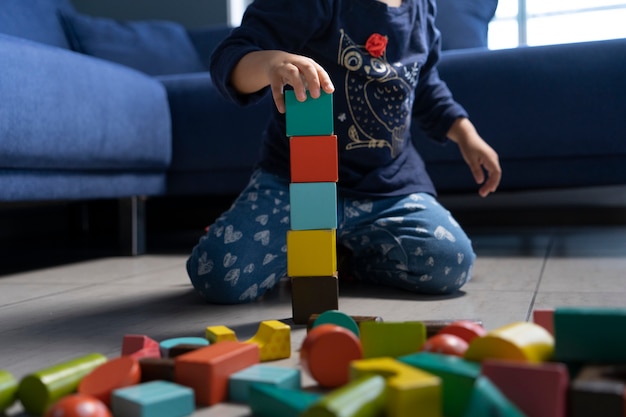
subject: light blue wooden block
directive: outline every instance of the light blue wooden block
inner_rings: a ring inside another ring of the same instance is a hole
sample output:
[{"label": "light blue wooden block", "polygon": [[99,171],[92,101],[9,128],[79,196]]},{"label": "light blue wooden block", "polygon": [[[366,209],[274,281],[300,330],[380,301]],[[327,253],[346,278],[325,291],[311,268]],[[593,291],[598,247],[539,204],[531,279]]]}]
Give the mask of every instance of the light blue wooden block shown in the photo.
[{"label": "light blue wooden block", "polygon": [[194,393],[192,389],[171,382],[163,381],[153,381],[113,391],[111,399],[111,409],[115,417],[182,417],[191,415],[195,411]]},{"label": "light blue wooden block", "polygon": [[320,136],[333,134],[334,130],[333,103],[333,95],[322,92],[320,97],[316,99],[311,98],[307,90],[307,99],[303,102],[299,102],[295,97],[293,90],[285,90],[286,117],[286,133],[288,137],[299,136]]},{"label": "light blue wooden block", "polygon": [[295,389],[300,389],[301,385],[301,374],[299,369],[261,364],[257,364],[233,374],[229,377],[229,401],[245,403],[248,401],[251,385],[259,383],[282,388]]},{"label": "light blue wooden block", "polygon": [[210,342],[206,338],[196,337],[179,337],[165,340],[160,342],[159,344],[161,355],[164,358],[169,356],[169,350],[173,347],[178,345],[185,344],[203,346],[207,346]]},{"label": "light blue wooden block", "polygon": [[318,182],[314,183],[290,183],[290,208],[291,230],[310,230],[333,229],[337,229],[337,198],[336,183],[330,182]]}]

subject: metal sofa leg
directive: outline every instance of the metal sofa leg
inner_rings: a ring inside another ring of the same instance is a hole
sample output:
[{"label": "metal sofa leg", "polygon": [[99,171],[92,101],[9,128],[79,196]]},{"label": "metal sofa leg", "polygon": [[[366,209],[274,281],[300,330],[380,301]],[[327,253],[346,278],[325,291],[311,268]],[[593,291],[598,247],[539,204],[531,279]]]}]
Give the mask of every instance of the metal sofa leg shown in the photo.
[{"label": "metal sofa leg", "polygon": [[119,199],[119,243],[122,254],[132,256],[140,255],[146,253],[146,218],[145,213],[146,197],[134,196],[132,197]]}]

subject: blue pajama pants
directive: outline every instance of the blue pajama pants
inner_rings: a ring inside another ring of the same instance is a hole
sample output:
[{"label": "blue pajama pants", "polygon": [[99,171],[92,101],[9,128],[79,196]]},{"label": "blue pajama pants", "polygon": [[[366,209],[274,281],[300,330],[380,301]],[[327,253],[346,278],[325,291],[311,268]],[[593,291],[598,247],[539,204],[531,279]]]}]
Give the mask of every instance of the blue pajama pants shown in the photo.
[{"label": "blue pajama pants", "polygon": [[[345,262],[340,262],[340,280],[344,277],[395,287],[422,294],[448,294],[456,291],[469,281],[475,257],[470,240],[448,211],[439,204],[433,196],[425,193],[417,193],[399,197],[368,199],[352,199],[338,196],[338,215],[337,244],[350,253]],[[197,244],[187,262],[187,270],[194,288],[211,303],[232,304],[253,301],[275,286],[286,274],[286,234],[290,227],[289,184],[287,180],[257,169],[244,190],[229,209],[219,217]]]}]

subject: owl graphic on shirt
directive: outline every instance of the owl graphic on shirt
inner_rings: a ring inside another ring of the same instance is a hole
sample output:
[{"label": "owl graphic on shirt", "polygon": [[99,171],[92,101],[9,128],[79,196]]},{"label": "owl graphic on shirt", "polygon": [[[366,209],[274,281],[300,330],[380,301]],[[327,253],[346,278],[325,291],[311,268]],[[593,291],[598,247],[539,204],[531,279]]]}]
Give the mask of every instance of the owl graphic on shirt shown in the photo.
[{"label": "owl graphic on shirt", "polygon": [[347,69],[345,80],[345,91],[351,123],[348,129],[349,144],[346,146],[346,150],[362,148],[389,148],[392,159],[399,154],[404,145],[406,131],[410,126],[411,109],[417,84],[419,69],[417,64],[406,66],[400,64],[392,65],[386,60],[386,53],[377,58],[369,54],[364,45],[357,45],[342,29],[338,58],[338,63]]}]

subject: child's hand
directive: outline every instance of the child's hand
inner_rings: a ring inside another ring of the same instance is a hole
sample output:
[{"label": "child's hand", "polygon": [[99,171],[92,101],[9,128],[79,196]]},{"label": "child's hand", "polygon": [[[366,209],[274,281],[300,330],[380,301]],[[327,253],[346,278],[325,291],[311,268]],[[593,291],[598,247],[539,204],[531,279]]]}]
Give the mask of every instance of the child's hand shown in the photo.
[{"label": "child's hand", "polygon": [[251,52],[244,56],[233,69],[230,82],[240,93],[252,93],[260,90],[266,86],[270,87],[275,104],[280,113],[285,113],[284,86],[289,84],[293,87],[296,97],[300,101],[306,101],[306,89],[310,94],[312,98],[318,98],[322,90],[327,93],[331,93],[335,90],[333,84],[327,72],[315,61],[307,57],[276,50],[264,50]]},{"label": "child's hand", "polygon": [[[462,118],[456,121],[448,134],[451,140],[457,143],[464,159],[468,165],[477,184],[482,184],[479,190],[479,195],[485,197],[490,193],[495,192],[500,182],[502,172],[497,153],[479,136],[471,122],[468,119]],[[485,170],[487,173],[487,178],[485,178]]]},{"label": "child's hand", "polygon": [[333,93],[334,87],[328,74],[318,63],[311,59],[304,56],[292,54],[280,51],[267,51],[273,54],[269,57],[268,64],[268,73],[272,95],[277,108],[280,113],[285,113],[286,110],[284,98],[284,86],[288,85],[292,86],[297,100],[302,102],[306,100],[306,91],[308,90],[312,98],[318,98],[322,90],[327,93]]}]

